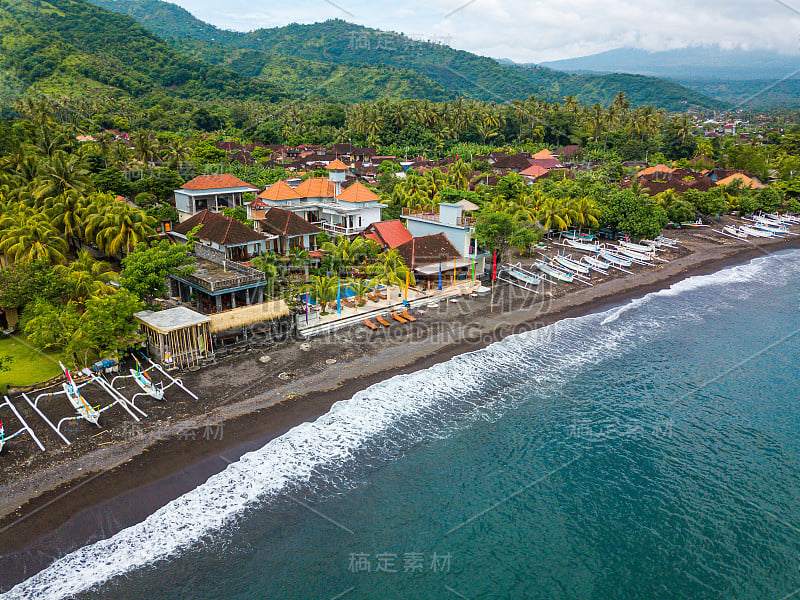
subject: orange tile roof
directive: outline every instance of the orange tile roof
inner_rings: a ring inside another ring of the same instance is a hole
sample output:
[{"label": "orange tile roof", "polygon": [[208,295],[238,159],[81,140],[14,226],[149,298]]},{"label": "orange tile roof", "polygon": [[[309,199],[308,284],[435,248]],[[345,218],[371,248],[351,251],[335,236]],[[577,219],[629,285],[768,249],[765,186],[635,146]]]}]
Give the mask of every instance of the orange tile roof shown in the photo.
[{"label": "orange tile roof", "polygon": [[310,178],[296,187],[294,191],[298,194],[300,198],[315,198],[319,197],[326,198],[333,198],[335,195],[336,186],[326,178]]},{"label": "orange tile roof", "polygon": [[741,173],[737,173],[725,178],[717,181],[717,186],[721,185],[726,186],[734,183],[741,180],[743,187],[753,189],[761,189],[765,187],[764,185],[753,179]]},{"label": "orange tile roof", "polygon": [[534,154],[532,158],[537,159],[541,159],[556,158],[556,156],[548,149],[544,149]]},{"label": "orange tile roof", "polygon": [[383,246],[391,248],[395,248],[411,240],[412,236],[399,219],[396,220],[377,222],[370,225],[365,232],[364,237],[375,240]]},{"label": "orange tile roof", "polygon": [[339,171],[343,170],[347,170],[348,168],[343,162],[338,159],[336,159],[329,163],[326,168],[329,170],[335,170]]},{"label": "orange tile roof", "polygon": [[549,169],[538,165],[533,165],[528,168],[520,172],[520,175],[538,178],[549,173]]},{"label": "orange tile roof", "polygon": [[197,191],[215,189],[238,188],[244,187],[256,189],[254,186],[230,174],[222,174],[220,175],[200,175],[182,185],[181,189]]},{"label": "orange tile roof", "polygon": [[260,199],[276,201],[296,199],[300,199],[302,197],[283,180],[279,180],[258,195]]},{"label": "orange tile roof", "polygon": [[636,178],[657,173],[672,173],[675,169],[669,167],[665,165],[657,165],[652,167],[647,168],[637,173]]},{"label": "orange tile roof", "polygon": [[373,192],[363,184],[360,182],[356,182],[343,191],[335,198],[339,201],[357,203],[375,201],[379,201],[380,199],[378,195]]}]

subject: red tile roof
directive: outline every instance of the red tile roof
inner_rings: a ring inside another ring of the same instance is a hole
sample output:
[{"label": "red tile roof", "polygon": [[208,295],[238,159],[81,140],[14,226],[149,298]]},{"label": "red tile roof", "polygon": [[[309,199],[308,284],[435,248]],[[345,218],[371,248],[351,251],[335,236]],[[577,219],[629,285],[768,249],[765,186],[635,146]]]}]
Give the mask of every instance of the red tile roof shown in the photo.
[{"label": "red tile roof", "polygon": [[442,261],[447,261],[462,258],[458,251],[443,233],[414,238],[398,247],[397,250],[403,258],[407,266],[414,268]]},{"label": "red tile roof", "polygon": [[195,233],[199,239],[212,242],[222,246],[235,245],[263,241],[266,237],[235,219],[207,210],[203,210],[173,228],[173,232],[185,235],[192,231],[198,224],[203,226]]},{"label": "red tile roof", "polygon": [[376,241],[385,248],[396,248],[411,240],[412,236],[399,219],[397,220],[377,222],[372,224],[365,229],[364,236],[368,238]]},{"label": "red tile roof", "polygon": [[530,177],[538,178],[549,173],[549,169],[538,165],[533,165],[520,172],[520,175]]},{"label": "red tile roof", "polygon": [[216,189],[239,188],[244,187],[258,189],[254,186],[230,174],[223,174],[219,175],[200,175],[182,185],[181,189],[193,190],[194,191]]}]

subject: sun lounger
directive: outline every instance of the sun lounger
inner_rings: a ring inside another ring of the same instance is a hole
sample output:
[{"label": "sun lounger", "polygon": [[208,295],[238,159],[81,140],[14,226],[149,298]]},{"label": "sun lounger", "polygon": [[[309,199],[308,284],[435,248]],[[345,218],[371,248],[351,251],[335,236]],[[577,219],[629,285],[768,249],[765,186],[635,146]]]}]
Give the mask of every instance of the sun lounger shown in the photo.
[{"label": "sun lounger", "polygon": [[412,322],[417,320],[417,319],[409,314],[407,310],[400,313],[400,315],[407,320]]},{"label": "sun lounger", "polygon": [[364,319],[363,323],[372,330],[376,330],[380,328],[369,319],[367,318],[368,319]]},{"label": "sun lounger", "polygon": [[400,316],[397,312],[391,313],[392,318],[400,323],[407,323],[408,321]]},{"label": "sun lounger", "polygon": [[391,324],[387,321],[381,316],[377,316],[376,319],[376,321],[385,327],[389,327],[390,325]]},{"label": "sun lounger", "polygon": [[385,300],[389,297],[384,293],[379,291],[375,294],[381,299]]},{"label": "sun lounger", "polygon": [[351,308],[355,308],[355,301],[347,299],[342,299],[341,301],[344,306]]},{"label": "sun lounger", "polygon": [[374,302],[378,302],[381,300],[380,299],[376,294],[372,293],[369,293],[368,292],[367,297]]}]

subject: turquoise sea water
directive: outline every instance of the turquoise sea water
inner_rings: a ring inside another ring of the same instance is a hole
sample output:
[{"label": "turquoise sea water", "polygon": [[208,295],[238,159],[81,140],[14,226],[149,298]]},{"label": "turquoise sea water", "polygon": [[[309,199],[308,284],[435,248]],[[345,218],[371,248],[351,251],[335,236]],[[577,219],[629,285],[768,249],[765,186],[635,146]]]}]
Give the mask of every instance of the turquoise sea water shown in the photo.
[{"label": "turquoise sea water", "polygon": [[138,525],[62,559],[2,597],[13,598],[204,599],[303,598],[665,598],[783,599],[800,596],[800,333],[800,251],[765,257],[709,276],[697,277],[619,307],[517,336],[427,370],[383,382],[334,407],[330,414],[294,430],[241,460]]}]

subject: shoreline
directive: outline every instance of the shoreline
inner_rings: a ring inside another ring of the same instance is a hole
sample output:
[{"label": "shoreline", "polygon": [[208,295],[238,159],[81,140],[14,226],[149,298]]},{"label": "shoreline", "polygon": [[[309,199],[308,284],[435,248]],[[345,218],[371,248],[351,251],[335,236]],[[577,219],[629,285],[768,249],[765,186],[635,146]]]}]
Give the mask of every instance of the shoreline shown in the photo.
[{"label": "shoreline", "polygon": [[[544,311],[534,315],[533,306],[467,317],[475,326],[468,339],[446,342],[423,341],[382,347],[376,352],[337,365],[335,372],[326,369],[237,402],[229,401],[193,421],[194,429],[186,429],[186,422],[171,423],[163,440],[153,435],[91,458],[100,468],[83,470],[87,475],[54,484],[49,490],[21,501],[23,489],[13,500],[21,509],[3,511],[4,517],[0,519],[1,591],[30,576],[56,558],[138,522],[173,499],[190,490],[246,452],[258,448],[297,425],[325,414],[336,401],[348,399],[365,388],[391,377],[425,369],[464,353],[478,350],[513,333],[543,327],[560,320],[600,311],[670,286],[689,277],[704,275],[774,252],[800,248],[800,237],[752,245],[739,243],[703,246],[658,268],[606,281],[592,288],[575,289],[551,301]],[[209,439],[207,423],[225,423],[222,439]],[[233,392],[233,400],[241,393],[250,394],[250,387]],[[166,428],[159,427],[158,436],[164,437]],[[51,483],[56,475],[48,473]]]}]

